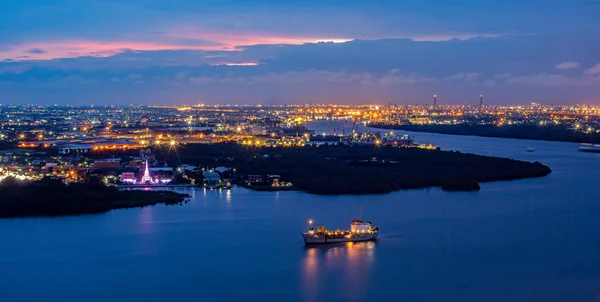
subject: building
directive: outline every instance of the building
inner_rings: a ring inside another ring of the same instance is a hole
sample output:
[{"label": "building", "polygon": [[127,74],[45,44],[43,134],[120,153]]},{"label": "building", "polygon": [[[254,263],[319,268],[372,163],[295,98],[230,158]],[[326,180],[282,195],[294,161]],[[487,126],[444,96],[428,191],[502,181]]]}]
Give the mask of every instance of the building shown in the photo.
[{"label": "building", "polygon": [[120,161],[121,160],[117,158],[115,159],[110,159],[98,160],[94,162],[93,167],[93,168],[97,170],[112,169],[117,169],[121,168]]},{"label": "building", "polygon": [[407,148],[412,147],[414,143],[412,137],[411,139],[409,135],[405,135],[401,136],[389,136],[385,138],[381,141],[382,145],[386,146],[397,147],[402,147]]},{"label": "building", "polygon": [[280,175],[267,175],[267,182],[271,184],[273,186],[279,186],[281,177]]},{"label": "building", "polygon": [[316,135],[310,137],[308,142],[306,142],[306,145],[309,146],[330,145],[336,145],[342,142],[343,137],[339,136],[329,135]]},{"label": "building", "polygon": [[263,179],[261,175],[248,175],[247,178],[248,183],[259,183],[263,182]]},{"label": "building", "polygon": [[205,184],[210,187],[213,187],[219,184],[221,180],[221,178],[218,172],[212,171],[208,171],[203,173],[203,176],[205,180]]},{"label": "building", "polygon": [[92,149],[92,145],[84,144],[68,144],[64,145],[61,145],[58,149],[58,153],[62,155],[71,154],[89,153]]},{"label": "building", "polygon": [[431,121],[429,117],[427,116],[411,116],[413,117],[409,117],[408,121],[412,124],[429,124]]},{"label": "building", "polygon": [[121,176],[121,180],[122,182],[131,183],[136,183],[136,180],[135,173],[131,172],[123,172]]}]

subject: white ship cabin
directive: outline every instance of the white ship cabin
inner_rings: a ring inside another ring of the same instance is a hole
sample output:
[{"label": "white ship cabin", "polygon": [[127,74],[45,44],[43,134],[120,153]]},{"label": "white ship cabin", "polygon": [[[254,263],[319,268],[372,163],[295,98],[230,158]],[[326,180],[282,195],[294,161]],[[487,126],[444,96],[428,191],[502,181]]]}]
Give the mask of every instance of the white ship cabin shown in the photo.
[{"label": "white ship cabin", "polygon": [[370,222],[365,222],[361,219],[353,219],[351,222],[351,231],[357,233],[361,233],[368,232],[372,230],[372,227]]}]

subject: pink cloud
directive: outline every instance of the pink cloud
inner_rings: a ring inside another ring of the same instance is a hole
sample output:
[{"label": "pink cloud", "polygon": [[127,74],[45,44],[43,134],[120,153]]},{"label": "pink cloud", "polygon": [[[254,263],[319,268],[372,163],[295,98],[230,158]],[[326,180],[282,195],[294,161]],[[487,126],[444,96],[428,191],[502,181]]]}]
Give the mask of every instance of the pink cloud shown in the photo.
[{"label": "pink cloud", "polygon": [[354,39],[325,36],[302,36],[280,35],[260,32],[240,31],[220,31],[201,29],[190,27],[181,27],[167,32],[165,36],[169,38],[180,39],[185,39],[201,41],[213,41],[219,45],[223,49],[236,49],[244,46],[259,45],[274,45],[283,44],[296,45],[308,43],[328,42],[341,43],[351,41]]},{"label": "pink cloud", "polygon": [[[74,58],[87,56],[96,57],[110,57],[128,51],[190,50],[203,51],[237,51],[242,50],[244,46],[263,44],[297,44],[324,42],[334,42],[338,43],[350,41],[353,39],[318,37],[272,35],[267,33],[203,30],[191,28],[180,28],[168,32],[164,35],[148,37],[143,35],[133,36],[134,40],[120,41],[67,40],[49,41],[41,41],[10,45],[0,48],[0,60],[24,61],[39,60],[48,60],[64,58]],[[33,49],[39,51],[31,51]]]},{"label": "pink cloud", "polygon": [[214,63],[209,65],[218,66],[257,66],[261,64],[258,62],[217,62],[219,63]]},{"label": "pink cloud", "polygon": [[578,68],[580,67],[580,63],[576,62],[564,62],[557,64],[555,67],[555,69],[562,70],[573,69]]},{"label": "pink cloud", "polygon": [[[92,57],[110,57],[128,51],[152,51],[175,50],[212,51],[239,51],[248,46],[257,45],[297,45],[324,42],[341,43],[352,41],[353,38],[324,35],[286,35],[260,32],[242,31],[238,30],[232,31],[203,29],[194,27],[182,26],[184,27],[174,27],[159,35],[153,34],[134,34],[128,35],[130,40],[102,41],[79,39],[70,39],[50,41],[34,41],[11,45],[3,45],[0,49],[0,60],[24,61],[43,60],[50,60],[63,58]],[[417,41],[445,41],[453,39],[465,40],[478,37],[494,38],[501,36],[497,34],[471,34],[451,34],[410,37],[396,37],[400,38],[407,38]]]},{"label": "pink cloud", "polygon": [[585,74],[589,76],[593,76],[600,75],[600,63],[598,64],[597,64],[593,67],[587,70]]},{"label": "pink cloud", "polygon": [[[4,50],[0,50],[0,60],[13,60],[17,61],[40,60],[49,60],[63,58],[74,58],[87,56],[98,57],[108,57],[128,51],[147,51],[170,50],[212,50],[217,49],[216,46],[206,46],[173,44],[156,42],[115,41],[65,40],[67,41],[40,42],[36,42],[14,45],[10,45]],[[27,50],[32,48],[44,50],[43,52],[35,53],[29,53],[27,57],[22,57]]]}]

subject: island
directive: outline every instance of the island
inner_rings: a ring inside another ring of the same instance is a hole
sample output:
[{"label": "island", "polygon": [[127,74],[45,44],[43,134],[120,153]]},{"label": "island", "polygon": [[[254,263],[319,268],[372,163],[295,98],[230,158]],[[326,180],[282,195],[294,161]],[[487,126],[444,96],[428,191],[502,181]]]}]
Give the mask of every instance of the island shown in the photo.
[{"label": "island", "polygon": [[487,137],[520,139],[568,142],[600,144],[600,134],[595,132],[589,133],[572,130],[563,125],[547,125],[541,126],[533,124],[507,125],[498,126],[491,124],[478,124],[474,123],[456,124],[387,124],[371,123],[369,127],[381,129],[401,130],[406,131],[436,133],[443,134],[476,136]]},{"label": "island", "polygon": [[5,178],[0,184],[0,218],[28,217],[41,216],[61,216],[104,213],[116,209],[143,207],[159,204],[174,205],[180,204],[186,201],[187,195],[169,191],[118,190],[114,187],[108,187],[100,183],[78,183],[66,184],[60,179],[44,178],[37,181],[22,182],[12,178]]},{"label": "island", "polygon": [[[233,143],[221,144],[191,144],[179,149],[177,153],[159,148],[155,148],[155,156],[175,166],[180,161],[208,168],[221,166],[235,168],[235,179],[238,184],[247,183],[249,175],[278,175],[283,182],[292,183],[294,189],[313,194],[364,194],[387,193],[398,190],[432,187],[441,187],[446,190],[477,190],[481,182],[512,180],[545,176],[551,173],[550,168],[538,162],[529,162],[450,151],[430,150],[415,148],[399,148],[372,146],[331,145],[296,147],[259,147],[245,146]],[[263,191],[269,189],[262,185],[255,188]]]}]

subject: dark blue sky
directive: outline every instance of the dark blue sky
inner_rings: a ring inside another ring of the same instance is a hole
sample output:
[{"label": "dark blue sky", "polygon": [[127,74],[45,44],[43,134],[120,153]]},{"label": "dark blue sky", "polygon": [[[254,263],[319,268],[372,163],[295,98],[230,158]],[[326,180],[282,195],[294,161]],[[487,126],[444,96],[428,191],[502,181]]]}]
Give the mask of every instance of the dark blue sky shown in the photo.
[{"label": "dark blue sky", "polygon": [[280,0],[86,0],[7,0],[2,2],[0,12],[0,104],[52,104],[57,103],[102,104],[283,103],[327,102],[342,103],[430,103],[432,94],[438,94],[440,103],[476,103],[481,92],[489,103],[600,103],[600,0],[497,1],[445,0],[396,1]]}]

